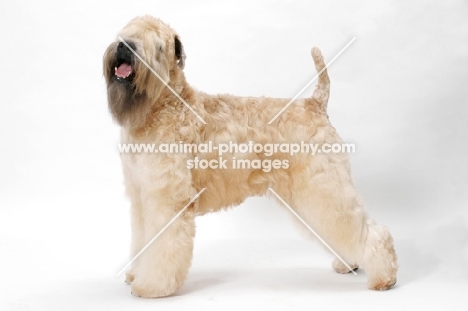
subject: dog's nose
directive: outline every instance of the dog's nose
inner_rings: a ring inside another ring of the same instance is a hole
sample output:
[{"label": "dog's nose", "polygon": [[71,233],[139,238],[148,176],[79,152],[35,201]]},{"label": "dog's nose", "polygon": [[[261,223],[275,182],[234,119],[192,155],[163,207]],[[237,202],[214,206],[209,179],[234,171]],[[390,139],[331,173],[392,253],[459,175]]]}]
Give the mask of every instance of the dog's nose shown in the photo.
[{"label": "dog's nose", "polygon": [[119,42],[118,46],[117,47],[117,51],[120,52],[124,52],[129,50],[128,45],[131,49],[135,50],[135,45],[131,42]]}]

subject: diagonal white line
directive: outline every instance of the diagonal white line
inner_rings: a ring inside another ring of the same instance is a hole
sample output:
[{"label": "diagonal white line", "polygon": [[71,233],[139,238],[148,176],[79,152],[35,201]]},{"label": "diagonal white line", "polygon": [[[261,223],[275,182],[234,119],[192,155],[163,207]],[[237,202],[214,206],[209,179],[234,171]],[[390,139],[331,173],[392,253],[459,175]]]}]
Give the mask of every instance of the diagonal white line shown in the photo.
[{"label": "diagonal white line", "polygon": [[182,210],[177,213],[166,226],[161,229],[138,253],[132,258],[130,262],[126,264],[122,270],[116,275],[119,276],[148,248],[165,230],[183,213],[191,203],[195,201],[206,189],[207,188],[203,188],[188,202],[186,206],[184,206]]},{"label": "diagonal white line", "polygon": [[337,258],[355,275],[357,275],[357,274],[340,256],[322,239],[305,221],[287,204],[272,188],[268,188],[268,190],[274,194],[291,212],[291,213],[299,219],[306,227],[308,229],[315,235],[317,239],[325,245],[336,257]]},{"label": "diagonal white line", "polygon": [[171,88],[166,81],[164,81],[158,73],[136,52],[122,37],[118,36],[119,40],[126,45],[126,46],[143,64],[161,81],[178,99],[183,102],[188,109],[204,124],[207,124],[200,115],[197,114],[194,109]]},{"label": "diagonal white line", "polygon": [[291,105],[308,87],[319,77],[321,73],[329,67],[346,49],[355,41],[356,37],[353,37],[341,50],[333,59],[328,62],[322,70],[315,75],[313,79],[306,84],[285,106],[268,122],[268,126],[269,125],[273,122]]}]

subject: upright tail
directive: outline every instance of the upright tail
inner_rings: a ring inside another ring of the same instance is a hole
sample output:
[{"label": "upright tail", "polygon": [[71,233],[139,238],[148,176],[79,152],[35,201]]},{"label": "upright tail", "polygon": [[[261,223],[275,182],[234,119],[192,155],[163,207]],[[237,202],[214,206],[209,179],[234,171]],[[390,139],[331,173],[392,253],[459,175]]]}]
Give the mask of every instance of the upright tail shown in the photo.
[{"label": "upright tail", "polygon": [[321,52],[319,48],[314,47],[311,52],[315,65],[315,67],[319,75],[318,82],[313,93],[313,98],[318,102],[321,107],[323,112],[327,113],[327,108],[329,96],[330,86],[330,81],[325,63]]}]

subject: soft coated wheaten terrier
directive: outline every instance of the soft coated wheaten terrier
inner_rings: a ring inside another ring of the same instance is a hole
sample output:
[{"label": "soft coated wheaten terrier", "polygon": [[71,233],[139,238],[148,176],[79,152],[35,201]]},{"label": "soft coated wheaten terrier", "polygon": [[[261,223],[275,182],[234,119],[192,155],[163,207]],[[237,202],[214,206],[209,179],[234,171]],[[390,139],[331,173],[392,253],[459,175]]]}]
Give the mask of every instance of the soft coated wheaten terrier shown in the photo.
[{"label": "soft coated wheaten terrier", "polygon": [[[228,164],[217,169],[193,166],[195,160],[221,160],[218,151],[204,152],[192,148],[190,152],[122,153],[122,160],[126,191],[131,201],[132,258],[202,189],[207,188],[134,262],[126,277],[134,295],[142,297],[160,297],[170,295],[183,285],[191,262],[195,229],[194,216],[241,204],[247,197],[265,195],[270,187],[289,205],[354,269],[361,266],[368,276],[368,288],[382,290],[391,288],[396,282],[397,266],[392,237],[387,229],[367,217],[352,181],[347,153],[296,153],[278,152],[268,155],[264,152],[243,152],[233,149],[221,156]],[[107,85],[109,110],[121,127],[121,143],[148,144],[199,144],[210,143],[261,144],[303,142],[321,144],[343,143],[329,121],[326,109],[329,93],[329,81],[322,55],[316,47],[311,52],[317,71],[323,69],[312,97],[297,100],[269,125],[270,120],[288,103],[289,99],[241,97],[229,95],[209,95],[196,90],[187,83],[183,72],[185,55],[181,41],[175,31],[158,19],[148,16],[133,19],[119,34],[120,39],[110,45],[104,54],[104,73]],[[252,164],[234,170],[233,166],[238,159],[264,164],[278,159],[272,170]],[[338,273],[350,272],[342,262],[335,259],[333,266]],[[137,58],[132,49],[142,58]],[[193,111],[181,99],[190,105]]]}]

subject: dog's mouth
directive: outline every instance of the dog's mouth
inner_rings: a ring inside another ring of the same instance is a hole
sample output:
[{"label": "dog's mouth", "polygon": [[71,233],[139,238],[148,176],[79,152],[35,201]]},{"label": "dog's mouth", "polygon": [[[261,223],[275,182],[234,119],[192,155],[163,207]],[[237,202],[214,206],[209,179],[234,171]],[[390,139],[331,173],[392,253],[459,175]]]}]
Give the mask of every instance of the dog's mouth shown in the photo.
[{"label": "dog's mouth", "polygon": [[125,61],[120,61],[115,67],[115,73],[114,73],[117,80],[123,80],[130,81],[133,79],[134,75],[134,71],[133,67],[130,63]]},{"label": "dog's mouth", "polygon": [[134,43],[129,41],[130,42],[119,42],[116,48],[114,64],[114,76],[117,81],[124,82],[132,82],[133,78],[135,75],[134,61],[132,50],[133,52],[136,48]]}]

